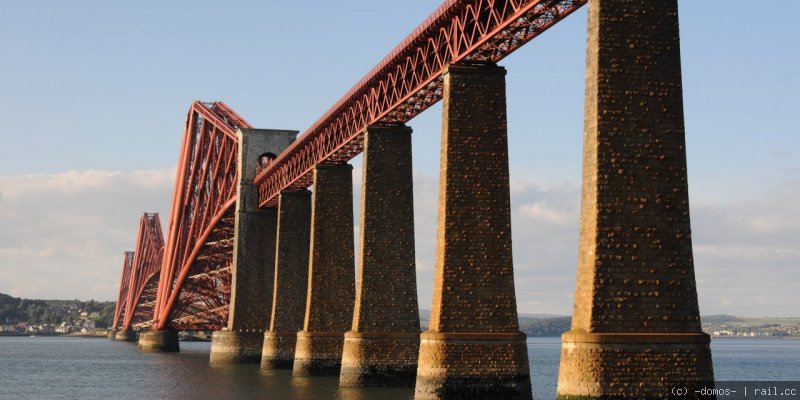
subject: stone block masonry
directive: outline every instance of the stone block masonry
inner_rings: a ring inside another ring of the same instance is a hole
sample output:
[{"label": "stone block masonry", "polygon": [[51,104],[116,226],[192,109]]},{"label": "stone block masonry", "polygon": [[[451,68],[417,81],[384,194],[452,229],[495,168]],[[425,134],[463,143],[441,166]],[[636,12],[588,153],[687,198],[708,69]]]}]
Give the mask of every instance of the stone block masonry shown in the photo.
[{"label": "stone block masonry", "polygon": [[357,286],[355,307],[352,330],[345,335],[340,382],[341,386],[411,386],[415,383],[420,331],[415,266],[412,166],[411,153],[411,129],[404,126],[370,126],[364,136],[364,149],[358,269],[360,278]]},{"label": "stone block masonry", "polygon": [[272,304],[276,236],[278,215],[276,209],[259,209],[257,205],[257,189],[253,183],[258,157],[265,153],[278,154],[294,140],[297,131],[254,129],[242,129],[237,132],[239,149],[237,162],[238,174],[234,235],[230,309],[227,330],[213,333],[210,362],[217,364],[260,363],[264,332],[268,329]]},{"label": "stone block masonry", "polygon": [[344,333],[351,328],[355,291],[355,271],[353,235],[352,166],[348,164],[335,165],[318,165],[314,171],[314,186],[313,190],[307,297],[303,331],[298,332],[293,370],[295,376],[338,375],[340,371]]},{"label": "stone block masonry", "polygon": [[139,335],[138,342],[138,348],[144,352],[153,352],[157,353],[168,352],[179,352],[179,343],[178,332],[173,330],[158,330],[156,331],[144,331]]},{"label": "stone block masonry", "polygon": [[664,398],[673,382],[712,381],[713,377],[708,336],[701,332],[693,263],[689,211],[680,58],[677,0],[589,0],[582,202],[578,267],[572,330],[564,334],[558,388],[559,398]]},{"label": "stone block masonry", "polygon": [[269,331],[264,334],[261,367],[265,369],[289,369],[293,368],[297,332],[303,329],[308,282],[308,270],[311,215],[311,193],[307,190],[300,191],[288,191],[280,194],[278,208],[278,227],[275,266],[275,278],[272,313]]},{"label": "stone block masonry", "polygon": [[116,331],[114,339],[118,341],[134,342],[138,340],[136,332],[131,329],[121,329]]},{"label": "stone block masonry", "polygon": [[492,65],[450,65],[444,73],[443,112],[436,264],[433,301],[429,331],[422,334],[415,393],[415,399],[528,399],[532,397],[525,335],[519,332],[512,263],[510,204],[505,86],[505,69]]}]

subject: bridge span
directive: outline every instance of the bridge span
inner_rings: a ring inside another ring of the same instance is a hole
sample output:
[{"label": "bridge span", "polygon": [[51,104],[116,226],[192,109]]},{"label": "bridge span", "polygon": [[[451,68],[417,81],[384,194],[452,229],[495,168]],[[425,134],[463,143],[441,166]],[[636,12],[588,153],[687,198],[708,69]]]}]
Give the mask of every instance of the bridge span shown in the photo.
[{"label": "bridge span", "polygon": [[[290,368],[295,376],[337,375],[341,386],[415,385],[415,399],[531,399],[531,385],[526,336],[519,331],[512,255],[505,83],[506,70],[496,63],[589,2],[580,239],[572,329],[563,334],[558,384],[559,399],[620,398],[667,398],[670,386],[714,381],[708,335],[701,331],[692,253],[687,180],[677,0],[447,0],[305,132],[254,128],[222,102],[193,102],[187,115],[166,244],[156,215],[144,214],[135,252],[126,253],[113,329],[118,340],[137,340],[143,351],[179,351],[177,331],[212,331],[211,364],[253,363],[264,369]],[[441,99],[443,106],[436,265],[430,327],[421,333],[415,271],[410,120]],[[358,243],[354,243],[352,168],[347,161],[363,152],[362,195]]]}]

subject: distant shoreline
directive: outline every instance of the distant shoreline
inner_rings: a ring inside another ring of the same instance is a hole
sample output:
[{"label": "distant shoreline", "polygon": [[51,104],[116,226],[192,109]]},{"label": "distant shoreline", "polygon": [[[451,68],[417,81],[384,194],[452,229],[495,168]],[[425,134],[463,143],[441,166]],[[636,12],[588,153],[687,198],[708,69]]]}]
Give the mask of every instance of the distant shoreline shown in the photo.
[{"label": "distant shoreline", "polygon": [[107,338],[107,333],[103,332],[89,333],[82,333],[60,334],[34,334],[27,332],[0,332],[0,337],[62,337],[85,338]]},{"label": "distant shoreline", "polygon": [[746,339],[750,340],[755,339],[778,339],[782,340],[785,339],[792,340],[796,340],[800,339],[800,337],[796,336],[732,336],[728,335],[722,336],[716,336],[710,335],[711,339],[714,340],[742,339]]}]

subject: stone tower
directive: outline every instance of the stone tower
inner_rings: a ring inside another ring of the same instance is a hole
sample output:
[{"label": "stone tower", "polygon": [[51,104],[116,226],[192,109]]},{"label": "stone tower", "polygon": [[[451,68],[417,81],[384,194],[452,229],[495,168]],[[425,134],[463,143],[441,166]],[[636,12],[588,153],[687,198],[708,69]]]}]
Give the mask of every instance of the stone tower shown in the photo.
[{"label": "stone tower", "polygon": [[577,281],[571,330],[563,335],[558,390],[559,399],[616,398],[663,398],[672,384],[714,380],[708,338],[701,330],[693,263],[689,212],[677,5],[677,0],[589,0],[582,201]]}]

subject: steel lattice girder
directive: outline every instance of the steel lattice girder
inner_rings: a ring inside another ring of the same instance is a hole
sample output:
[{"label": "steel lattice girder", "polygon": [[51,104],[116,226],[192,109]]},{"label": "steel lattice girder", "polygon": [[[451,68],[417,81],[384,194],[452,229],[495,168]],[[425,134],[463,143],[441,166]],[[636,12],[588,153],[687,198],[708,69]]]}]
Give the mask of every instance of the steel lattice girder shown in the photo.
[{"label": "steel lattice girder", "polygon": [[115,311],[112,324],[112,330],[122,326],[122,321],[125,317],[130,280],[130,274],[133,266],[134,252],[130,251],[125,251],[122,269],[122,274],[119,289],[118,299],[116,303]]},{"label": "steel lattice girder", "polygon": [[345,162],[363,151],[362,134],[369,125],[406,123],[442,98],[442,73],[448,64],[460,62],[483,63],[499,61],[585,4],[588,0],[448,0],[443,4],[319,119],[296,141],[254,179],[259,188],[259,203],[261,207],[276,207],[279,193],[284,190],[305,188],[311,185],[312,171],[316,164]]},{"label": "steel lattice girder", "polygon": [[159,265],[159,270],[151,274],[145,284],[134,309],[130,325],[135,327],[143,324],[144,323],[152,323],[154,312],[157,289],[160,276],[160,263]]},{"label": "steel lattice girder", "polygon": [[143,318],[148,318],[142,312],[152,317],[152,310],[144,310],[140,303],[149,301],[144,294],[147,289],[157,285],[163,257],[164,241],[162,230],[158,214],[144,213],[140,220],[139,229],[135,251],[133,253],[132,269],[129,278],[128,289],[126,294],[125,307],[126,312],[122,320],[121,329],[129,329],[135,321],[139,321]]},{"label": "steel lattice girder", "polygon": [[[221,102],[206,103],[195,101],[191,106],[187,116],[174,191],[169,230],[157,294],[153,328],[159,330],[167,328],[191,330],[219,329],[227,319],[227,314],[209,313],[208,309],[217,309],[228,304],[230,297],[230,265],[232,261],[233,212],[236,195],[238,141],[235,131],[240,128],[251,128],[250,124]],[[211,273],[220,270],[226,271],[208,287],[188,278],[193,275]]]}]

